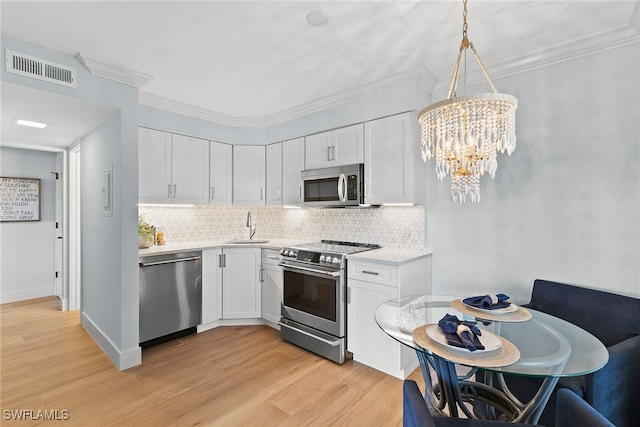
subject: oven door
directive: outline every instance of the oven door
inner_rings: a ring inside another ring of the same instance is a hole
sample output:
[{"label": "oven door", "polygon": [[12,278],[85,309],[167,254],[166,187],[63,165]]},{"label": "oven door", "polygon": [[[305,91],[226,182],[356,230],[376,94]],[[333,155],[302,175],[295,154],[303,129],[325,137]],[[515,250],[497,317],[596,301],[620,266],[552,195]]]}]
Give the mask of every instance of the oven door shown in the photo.
[{"label": "oven door", "polygon": [[332,335],[336,337],[345,337],[346,297],[344,270],[324,271],[306,266],[288,265],[283,264],[283,299],[281,313],[282,317],[286,318]]}]

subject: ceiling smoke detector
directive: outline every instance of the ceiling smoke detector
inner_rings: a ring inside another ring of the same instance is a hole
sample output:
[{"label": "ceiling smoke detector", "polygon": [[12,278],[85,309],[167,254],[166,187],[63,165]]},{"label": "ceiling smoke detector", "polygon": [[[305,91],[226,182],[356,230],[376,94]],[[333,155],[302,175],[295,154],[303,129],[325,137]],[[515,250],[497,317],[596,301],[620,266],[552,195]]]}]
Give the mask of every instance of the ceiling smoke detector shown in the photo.
[{"label": "ceiling smoke detector", "polygon": [[329,16],[326,11],[320,10],[314,10],[309,12],[306,16],[306,21],[312,26],[316,27],[320,27],[326,25],[329,21]]}]

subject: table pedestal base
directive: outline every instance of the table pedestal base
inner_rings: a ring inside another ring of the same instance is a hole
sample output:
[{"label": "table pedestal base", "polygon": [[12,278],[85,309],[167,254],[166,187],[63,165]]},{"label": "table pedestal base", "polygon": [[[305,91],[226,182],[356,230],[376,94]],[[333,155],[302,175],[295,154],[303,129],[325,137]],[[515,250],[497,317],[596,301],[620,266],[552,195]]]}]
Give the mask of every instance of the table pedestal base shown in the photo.
[{"label": "table pedestal base", "polygon": [[[478,371],[472,368],[467,374],[461,376],[456,372],[455,364],[422,351],[416,350],[426,387],[425,398],[435,412],[445,416],[456,417],[463,415],[467,418],[490,419],[533,424],[537,423],[544,408],[558,380],[557,377],[547,377],[534,397],[527,403],[520,402],[507,386],[502,373],[496,372],[484,371],[484,382],[477,382],[468,380]],[[437,382],[432,381],[432,370],[437,378]],[[493,387],[494,379],[498,382],[500,388]]]}]

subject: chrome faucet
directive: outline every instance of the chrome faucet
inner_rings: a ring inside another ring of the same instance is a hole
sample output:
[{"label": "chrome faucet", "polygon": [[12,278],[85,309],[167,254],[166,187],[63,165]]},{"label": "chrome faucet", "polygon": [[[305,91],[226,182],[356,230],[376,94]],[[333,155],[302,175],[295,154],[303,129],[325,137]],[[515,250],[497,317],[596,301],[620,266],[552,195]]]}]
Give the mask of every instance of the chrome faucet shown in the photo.
[{"label": "chrome faucet", "polygon": [[250,210],[249,212],[248,210],[246,227],[250,228],[249,229],[249,240],[253,240],[252,239],[255,234],[257,230],[257,223],[253,223],[252,220],[252,216]]}]

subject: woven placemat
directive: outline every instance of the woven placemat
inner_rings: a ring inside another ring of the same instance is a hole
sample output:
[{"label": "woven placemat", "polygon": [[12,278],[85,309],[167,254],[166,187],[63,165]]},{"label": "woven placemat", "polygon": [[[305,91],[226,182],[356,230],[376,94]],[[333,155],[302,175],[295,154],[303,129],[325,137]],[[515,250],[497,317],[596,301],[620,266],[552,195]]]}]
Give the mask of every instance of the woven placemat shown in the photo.
[{"label": "woven placemat", "polygon": [[[473,367],[484,367],[488,368],[508,366],[516,362],[520,359],[520,351],[509,341],[497,335],[493,335],[502,342],[498,349],[488,352],[469,352],[468,356],[460,351],[448,349],[448,346],[437,342],[428,336],[426,330],[429,325],[424,325],[415,329],[412,334],[414,342],[422,348],[440,357],[452,362]],[[491,334],[490,332],[483,330],[482,333]]]},{"label": "woven placemat", "polygon": [[518,308],[516,311],[507,313],[492,313],[488,310],[476,309],[467,305],[461,299],[457,299],[451,302],[451,307],[460,312],[474,317],[480,319],[492,321],[507,322],[522,322],[530,320],[532,317],[531,313],[527,309],[520,306],[515,306]]}]

